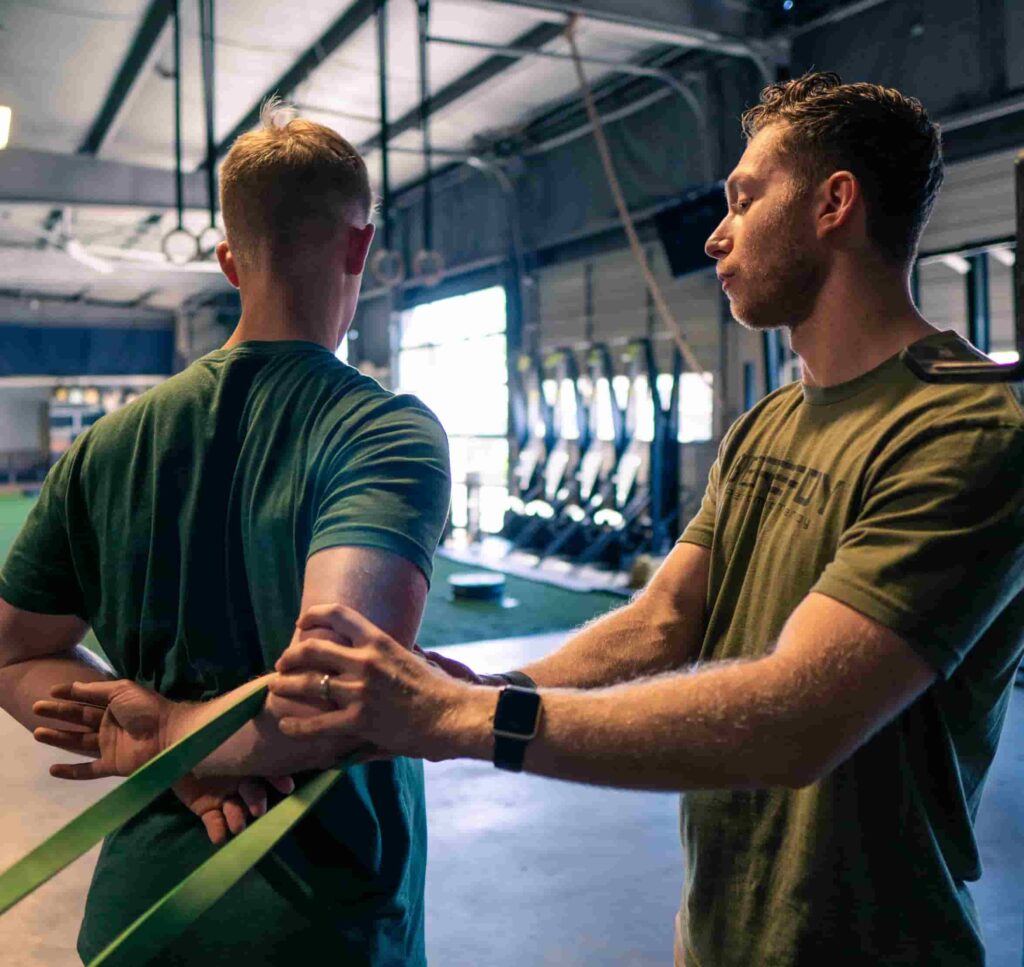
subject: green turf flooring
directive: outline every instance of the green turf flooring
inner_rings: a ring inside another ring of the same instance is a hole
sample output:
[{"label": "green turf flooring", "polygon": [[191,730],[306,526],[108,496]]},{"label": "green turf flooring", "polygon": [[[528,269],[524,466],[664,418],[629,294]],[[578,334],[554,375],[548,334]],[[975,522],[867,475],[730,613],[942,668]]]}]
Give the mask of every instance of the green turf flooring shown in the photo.
[{"label": "green turf flooring", "polygon": [[[418,640],[422,647],[430,648],[489,639],[515,637],[574,628],[624,603],[623,597],[597,592],[574,592],[512,576],[507,578],[505,597],[518,603],[513,607],[504,607],[496,602],[452,601],[447,582],[451,574],[481,569],[458,564],[437,556],[435,560],[433,580]],[[33,504],[32,498],[0,495],[0,562],[5,559],[10,546]],[[90,635],[85,643],[97,651],[95,639]]]},{"label": "green turf flooring", "polygon": [[438,556],[434,562],[434,574],[419,637],[420,646],[427,648],[491,639],[515,637],[574,628],[625,603],[622,596],[598,592],[576,592],[513,576],[506,578],[505,597],[518,603],[515,607],[507,608],[493,602],[452,600],[447,581],[452,574],[478,571],[483,569],[453,562]]}]

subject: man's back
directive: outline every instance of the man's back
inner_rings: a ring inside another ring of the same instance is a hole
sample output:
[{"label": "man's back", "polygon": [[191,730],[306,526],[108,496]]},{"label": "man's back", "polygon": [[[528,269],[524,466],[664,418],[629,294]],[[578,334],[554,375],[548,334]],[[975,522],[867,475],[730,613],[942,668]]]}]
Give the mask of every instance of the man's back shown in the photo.
[{"label": "man's back", "polygon": [[[213,353],[84,434],[55,469],[2,574],[0,593],[20,607],[54,613],[73,611],[89,621],[116,672],[178,701],[208,700],[268,671],[290,641],[300,605],[307,556],[321,549],[344,545],[377,548],[406,558],[426,573],[447,513],[449,488],[446,440],[433,415],[411,397],[394,397],[313,342],[249,342]],[[326,898],[341,904],[330,913],[332,928],[351,940],[350,962],[417,963],[422,957],[422,886],[425,846],[421,765],[399,760],[357,767],[281,848]],[[168,794],[106,841],[93,883],[79,946],[90,957],[212,850],[198,821]],[[274,944],[296,944],[309,922],[252,873],[177,946],[212,960],[220,950],[259,951],[275,963]]]}]

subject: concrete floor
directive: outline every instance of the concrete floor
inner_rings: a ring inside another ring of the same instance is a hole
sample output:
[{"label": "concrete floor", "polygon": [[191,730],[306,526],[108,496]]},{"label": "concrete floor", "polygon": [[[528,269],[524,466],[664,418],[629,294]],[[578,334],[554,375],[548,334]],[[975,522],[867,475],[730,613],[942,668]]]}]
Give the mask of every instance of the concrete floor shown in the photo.
[{"label": "concrete floor", "polygon": [[[499,772],[487,764],[451,762],[427,765],[427,794],[431,820],[427,902],[427,943],[430,962],[437,967],[662,967],[671,963],[672,922],[682,885],[675,795],[611,791]],[[1017,689],[978,821],[985,874],[974,889],[989,949],[988,967],[1021,967],[1024,930],[1024,690]],[[46,770],[61,754],[38,744],[12,720],[0,713],[0,744],[4,750],[0,774],[0,871],[112,787],[114,781],[71,783],[50,779]],[[0,964],[4,967],[71,967],[79,963],[74,945],[96,849],[0,919]],[[481,671],[503,671],[550,651],[565,637],[560,634],[443,649]]]}]

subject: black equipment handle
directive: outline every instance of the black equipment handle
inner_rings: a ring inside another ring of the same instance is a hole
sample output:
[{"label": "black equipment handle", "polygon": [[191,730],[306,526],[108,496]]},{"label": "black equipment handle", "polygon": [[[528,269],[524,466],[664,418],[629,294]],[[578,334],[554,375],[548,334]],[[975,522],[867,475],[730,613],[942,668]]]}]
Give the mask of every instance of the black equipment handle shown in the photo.
[{"label": "black equipment handle", "polygon": [[973,359],[953,360],[937,358],[933,347],[909,347],[901,354],[907,366],[923,381],[935,383],[975,383],[1012,382],[1024,380],[1024,271],[1021,264],[1022,249],[1021,240],[1024,235],[1024,152],[1020,152],[1015,162],[1015,191],[1017,248],[1014,265],[1015,309],[1015,338],[1018,362],[1010,364],[977,361]]}]

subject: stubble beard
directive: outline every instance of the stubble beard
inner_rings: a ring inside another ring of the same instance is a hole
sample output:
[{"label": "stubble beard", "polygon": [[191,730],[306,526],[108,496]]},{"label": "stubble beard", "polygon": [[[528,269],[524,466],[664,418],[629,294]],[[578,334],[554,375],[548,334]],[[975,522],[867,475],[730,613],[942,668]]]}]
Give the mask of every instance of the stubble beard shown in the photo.
[{"label": "stubble beard", "polygon": [[765,257],[743,272],[739,282],[739,291],[730,301],[730,308],[734,319],[746,329],[759,332],[781,329],[797,330],[813,312],[827,275],[827,268],[823,260],[818,257],[803,243],[791,219],[782,218],[777,223],[764,228],[763,236],[771,247]]}]

